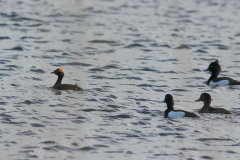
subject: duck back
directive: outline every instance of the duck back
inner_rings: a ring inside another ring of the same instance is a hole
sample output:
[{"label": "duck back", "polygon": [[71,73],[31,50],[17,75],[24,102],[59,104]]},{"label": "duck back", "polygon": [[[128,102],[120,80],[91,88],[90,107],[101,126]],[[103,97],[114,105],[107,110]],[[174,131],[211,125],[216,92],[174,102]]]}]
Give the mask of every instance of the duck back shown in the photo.
[{"label": "duck back", "polygon": [[181,110],[177,110],[175,111],[180,111],[185,113],[185,116],[183,117],[200,117],[194,113],[186,111]]}]

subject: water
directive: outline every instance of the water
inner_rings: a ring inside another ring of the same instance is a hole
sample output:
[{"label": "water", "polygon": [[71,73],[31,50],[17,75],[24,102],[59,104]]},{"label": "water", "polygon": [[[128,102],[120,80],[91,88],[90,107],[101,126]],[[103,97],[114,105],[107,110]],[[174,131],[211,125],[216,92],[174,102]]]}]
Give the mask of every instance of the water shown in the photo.
[{"label": "water", "polygon": [[[83,160],[132,159],[144,160],[149,159],[240,159],[239,145],[240,128],[239,109],[240,93],[239,86],[221,87],[209,87],[205,83],[211,74],[201,71],[207,68],[210,62],[218,58],[222,69],[221,76],[228,76],[240,81],[239,72],[240,67],[238,58],[240,54],[239,10],[240,6],[237,0],[227,1],[188,1],[177,0],[173,1],[115,0],[100,0],[84,1],[78,0],[66,1],[62,0],[52,1],[26,0],[14,1],[1,1],[0,41],[1,48],[0,57],[0,79],[1,83],[0,112],[1,121],[0,130],[0,147],[1,159],[79,159]],[[204,91],[212,94],[212,107],[221,107],[231,111],[233,115],[216,115],[202,114],[200,119],[185,118],[172,120],[164,118],[162,114],[167,106],[161,102],[166,94],[172,94],[175,101],[175,108],[195,112],[203,106],[202,102],[194,102]],[[57,78],[57,76],[49,73],[61,66],[65,69],[64,83],[77,84],[86,90],[82,92],[70,91],[59,91],[52,88]]]}]

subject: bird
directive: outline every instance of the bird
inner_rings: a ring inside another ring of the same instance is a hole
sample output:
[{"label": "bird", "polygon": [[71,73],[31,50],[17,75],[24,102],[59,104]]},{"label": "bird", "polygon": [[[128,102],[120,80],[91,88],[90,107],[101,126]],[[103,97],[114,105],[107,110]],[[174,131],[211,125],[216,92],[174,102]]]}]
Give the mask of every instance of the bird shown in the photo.
[{"label": "bird", "polygon": [[210,106],[212,98],[211,100],[211,98],[210,94],[206,93],[202,93],[199,99],[195,100],[195,102],[203,101],[204,102],[204,106],[200,109],[199,108],[199,113],[219,113],[226,114],[230,114],[232,113],[227,110],[223,108],[218,108],[212,107]]},{"label": "bird", "polygon": [[175,118],[190,117],[197,117],[195,118],[200,117],[194,113],[182,110],[174,110],[174,103],[173,96],[169,94],[166,94],[165,97],[164,101],[162,101],[166,103],[168,108],[165,111],[165,118]]},{"label": "bird", "polygon": [[231,78],[227,77],[217,77],[219,74],[221,70],[221,68],[219,64],[218,60],[213,61],[215,62],[210,63],[209,67],[205,70],[203,71],[209,71],[213,73],[211,75],[207,82],[208,85],[212,86],[223,85],[223,86],[230,85],[240,85],[240,82]]},{"label": "bird", "polygon": [[53,87],[54,89],[63,90],[68,90],[83,91],[83,89],[77,85],[65,84],[61,84],[62,80],[64,76],[64,71],[62,67],[59,67],[59,68],[52,72],[50,73],[55,74],[59,77],[58,78],[56,82]]}]

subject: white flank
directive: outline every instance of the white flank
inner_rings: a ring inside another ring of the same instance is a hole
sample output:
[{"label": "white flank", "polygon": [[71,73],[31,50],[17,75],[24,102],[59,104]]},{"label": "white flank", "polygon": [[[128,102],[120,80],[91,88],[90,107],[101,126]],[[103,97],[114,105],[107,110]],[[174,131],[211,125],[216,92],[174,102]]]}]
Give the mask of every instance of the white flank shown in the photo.
[{"label": "white flank", "polygon": [[209,85],[212,86],[221,85],[226,86],[224,85],[229,85],[229,80],[222,80],[218,82],[216,82],[210,81]]},{"label": "white flank", "polygon": [[181,118],[185,116],[185,112],[177,111],[179,112],[172,111],[168,113],[168,117],[171,118]]}]

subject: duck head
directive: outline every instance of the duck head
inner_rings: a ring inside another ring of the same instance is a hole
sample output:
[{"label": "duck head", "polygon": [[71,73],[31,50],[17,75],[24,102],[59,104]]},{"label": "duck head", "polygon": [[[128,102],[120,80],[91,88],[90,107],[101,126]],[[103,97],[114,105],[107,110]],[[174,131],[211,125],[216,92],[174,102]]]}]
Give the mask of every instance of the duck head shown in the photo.
[{"label": "duck head", "polygon": [[203,71],[210,71],[210,72],[219,74],[221,70],[221,68],[219,64],[218,60],[215,61],[211,63],[210,63],[209,67],[205,70]]},{"label": "duck head", "polygon": [[174,103],[173,96],[169,94],[167,94],[166,93],[165,98],[163,102],[165,102],[167,105],[168,109],[172,109],[173,111],[174,107]]},{"label": "duck head", "polygon": [[208,105],[208,107],[211,103],[211,98],[210,94],[206,93],[202,93],[199,99],[195,100],[195,102],[203,101],[204,103],[204,105]]}]

